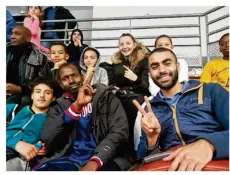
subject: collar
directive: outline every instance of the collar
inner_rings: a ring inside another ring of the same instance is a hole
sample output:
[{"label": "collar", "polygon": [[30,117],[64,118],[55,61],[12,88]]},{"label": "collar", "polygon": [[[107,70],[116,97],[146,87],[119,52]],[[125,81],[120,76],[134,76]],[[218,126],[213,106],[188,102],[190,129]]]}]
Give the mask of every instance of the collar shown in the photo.
[{"label": "collar", "polygon": [[77,97],[76,96],[71,94],[72,93],[67,92],[66,91],[63,95],[64,98],[69,99],[76,100]]},{"label": "collar", "polygon": [[158,93],[160,98],[164,100],[171,99],[175,96],[177,95],[181,95],[185,90],[189,84],[188,81],[184,81],[180,83],[184,85],[183,86],[180,92],[178,92],[175,94],[170,98],[164,97],[162,93],[161,92],[160,90]]}]

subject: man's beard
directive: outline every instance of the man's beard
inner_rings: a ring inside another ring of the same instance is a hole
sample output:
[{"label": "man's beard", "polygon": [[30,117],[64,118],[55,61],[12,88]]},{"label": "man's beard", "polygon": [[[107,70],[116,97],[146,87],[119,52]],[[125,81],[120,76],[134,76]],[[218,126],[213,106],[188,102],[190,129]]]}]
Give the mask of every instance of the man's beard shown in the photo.
[{"label": "man's beard", "polygon": [[65,91],[70,93],[73,94],[77,94],[79,90],[80,86],[81,88],[83,84],[83,82],[78,82],[73,85],[72,86],[77,86],[75,87],[77,88],[71,88],[71,86],[68,86],[70,87],[65,87],[64,89]]},{"label": "man's beard", "polygon": [[[160,89],[165,90],[169,90],[175,86],[178,80],[178,71],[176,68],[174,71],[167,73],[163,73],[159,75],[154,78],[152,78],[154,82]],[[161,83],[159,80],[161,76],[166,75],[164,74],[168,74],[169,77],[170,75],[172,79],[166,83]]]}]

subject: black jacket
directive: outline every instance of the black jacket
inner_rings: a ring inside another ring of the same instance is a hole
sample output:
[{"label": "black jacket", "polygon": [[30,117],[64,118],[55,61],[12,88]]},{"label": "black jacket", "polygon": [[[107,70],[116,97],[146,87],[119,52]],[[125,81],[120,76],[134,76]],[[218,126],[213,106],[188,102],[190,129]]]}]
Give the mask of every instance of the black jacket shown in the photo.
[{"label": "black jacket", "polygon": [[[37,46],[32,43],[28,43],[28,49],[30,49],[30,53],[25,53],[21,56],[18,69],[18,72],[15,72],[15,78],[19,77],[19,84],[18,84],[22,89],[22,94],[26,94],[28,95],[30,94],[31,84],[37,77],[50,77],[52,76],[49,67],[48,63],[47,58],[40,50]],[[15,59],[13,55],[10,50],[11,45],[9,43],[6,47],[6,64],[7,68],[8,66],[13,59]]]},{"label": "black jacket", "polygon": [[[110,79],[114,80],[113,81],[109,83],[118,87],[123,90],[128,90],[136,93],[137,94],[150,96],[151,95],[149,91],[149,82],[148,67],[148,63],[147,56],[149,52],[146,48],[145,46],[140,43],[138,43],[137,59],[137,61],[136,65],[132,68],[131,67],[131,63],[133,60],[133,58],[126,58],[122,57],[120,53],[118,52],[112,55],[111,59],[112,63],[112,70],[107,70],[112,72],[107,74],[111,75]],[[137,76],[138,77],[136,81],[132,81],[124,77],[124,76],[126,69],[123,67],[124,65],[130,68]]]},{"label": "black jacket", "polygon": [[[55,20],[70,19],[76,19],[70,12],[67,8],[66,10],[63,6],[56,6]],[[55,28],[53,29],[65,29],[65,22],[55,22]],[[77,24],[78,26],[77,22],[68,22],[68,29],[74,29]],[[48,12],[52,7],[49,7],[44,10],[44,20],[48,20],[47,18]],[[60,39],[64,39],[65,32],[57,32],[57,34]],[[46,30],[46,24],[48,23],[44,23],[44,26],[43,24],[42,30]],[[42,32],[41,38],[44,39],[45,39],[44,36],[44,32]]]},{"label": "black jacket", "polygon": [[[67,49],[69,56],[68,62],[70,62],[78,66],[79,66],[79,63],[81,55],[83,51],[87,46],[88,48],[88,45],[84,44],[83,41],[84,36],[83,35],[82,31],[79,29],[74,29],[71,34],[70,40],[70,44],[67,47]],[[81,41],[82,47],[76,46],[74,44],[74,40],[73,42],[72,37],[73,35],[76,31],[80,33],[81,37]]]},{"label": "black jacket", "polygon": [[148,62],[147,58],[144,58],[144,59],[140,61],[134,69],[133,71],[138,77],[136,81],[134,81],[134,82],[124,77],[124,74],[126,70],[123,66],[123,65],[127,65],[125,66],[129,67],[128,63],[124,63],[112,64],[112,73],[113,85],[117,86],[122,89],[132,91],[138,94],[150,96],[149,87],[149,82],[148,77],[149,79],[148,72]]},{"label": "black jacket", "polygon": [[[100,84],[95,85],[97,90],[96,94],[93,99],[92,125],[92,129],[95,139],[97,146],[92,156],[98,156],[102,162],[105,163],[110,160],[114,160],[119,166],[123,170],[127,170],[129,167],[126,159],[122,158],[122,155],[119,155],[119,153],[125,143],[127,143],[129,132],[128,121],[124,110],[119,99],[111,92],[109,90],[107,86]],[[61,98],[57,99],[56,103],[52,106],[50,108],[47,119],[41,132],[41,138],[47,145],[50,158],[47,160],[55,159],[62,156],[71,150],[73,144],[75,139],[75,126],[68,124],[64,124],[62,117],[64,112],[74,101],[73,99],[62,96]],[[106,148],[110,147],[110,149]]]}]

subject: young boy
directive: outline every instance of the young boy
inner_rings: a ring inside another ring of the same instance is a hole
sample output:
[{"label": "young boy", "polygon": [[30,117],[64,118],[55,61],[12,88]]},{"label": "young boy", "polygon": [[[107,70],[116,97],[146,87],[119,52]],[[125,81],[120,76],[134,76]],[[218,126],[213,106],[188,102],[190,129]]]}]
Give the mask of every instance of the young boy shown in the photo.
[{"label": "young boy", "polygon": [[208,62],[205,66],[201,75],[201,77],[200,81],[208,83],[209,82],[217,83],[219,84],[227,90],[229,91],[229,33],[226,33],[221,37],[219,41],[220,51],[223,55],[223,58],[217,58]]},{"label": "young boy", "polygon": [[40,132],[47,117],[47,113],[49,108],[50,103],[55,99],[54,94],[54,87],[55,85],[53,81],[46,78],[40,78],[35,80],[32,87],[32,91],[31,98],[33,102],[31,106],[25,106],[21,107],[16,104],[7,104],[7,113],[6,118],[7,122],[6,133],[6,137],[7,163],[6,163],[8,171],[17,170],[24,170],[24,166],[22,164],[21,166],[16,163],[12,163],[12,159],[18,157],[22,157],[28,161],[32,160],[36,155],[42,155],[46,154],[46,148],[44,144],[40,142]]},{"label": "young boy", "polygon": [[88,47],[84,49],[80,58],[80,62],[81,72],[83,75],[85,80],[88,78],[92,71],[93,73],[94,71],[94,75],[90,84],[93,85],[99,83],[103,84],[108,85],[108,78],[107,71],[103,68],[99,67],[100,57],[100,53],[95,48],[91,47]]},{"label": "young boy", "polygon": [[62,43],[53,43],[50,47],[50,53],[49,57],[52,63],[51,62],[50,67],[52,67],[51,71],[52,73],[53,78],[56,80],[58,79],[58,70],[61,65],[67,62],[67,61],[69,57],[69,55],[68,55],[66,46]]}]

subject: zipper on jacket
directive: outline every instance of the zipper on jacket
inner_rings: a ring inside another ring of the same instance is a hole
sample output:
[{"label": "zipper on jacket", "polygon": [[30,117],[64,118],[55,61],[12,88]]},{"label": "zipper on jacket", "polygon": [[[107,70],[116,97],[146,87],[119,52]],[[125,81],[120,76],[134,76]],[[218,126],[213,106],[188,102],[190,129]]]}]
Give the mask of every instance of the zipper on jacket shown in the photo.
[{"label": "zipper on jacket", "polygon": [[173,116],[172,114],[174,124],[175,126],[176,132],[183,146],[184,144],[185,146],[185,142],[180,132],[177,120],[176,113],[176,107],[174,107],[170,106],[170,107],[172,110]]},{"label": "zipper on jacket", "polygon": [[[170,105],[170,107],[172,110],[173,116],[172,114],[174,124],[175,126],[176,132],[182,144],[182,145],[186,145],[186,144],[181,134],[178,123],[176,113],[176,104],[175,106],[175,107],[174,107]],[[186,93],[196,89],[201,88],[201,91],[203,91],[203,83],[202,83],[196,87],[189,89],[186,91],[178,98],[177,102],[178,104],[179,99]],[[200,104],[200,102],[199,101],[202,99],[200,99],[202,95],[202,92],[199,91],[198,96],[198,103]],[[202,103],[201,104],[204,102],[202,100]]]},{"label": "zipper on jacket", "polygon": [[22,132],[22,130],[26,128],[33,119],[35,115],[31,115],[33,116],[28,120],[30,121],[26,121],[28,122],[23,126],[21,130],[16,133],[13,137],[15,137]]}]

